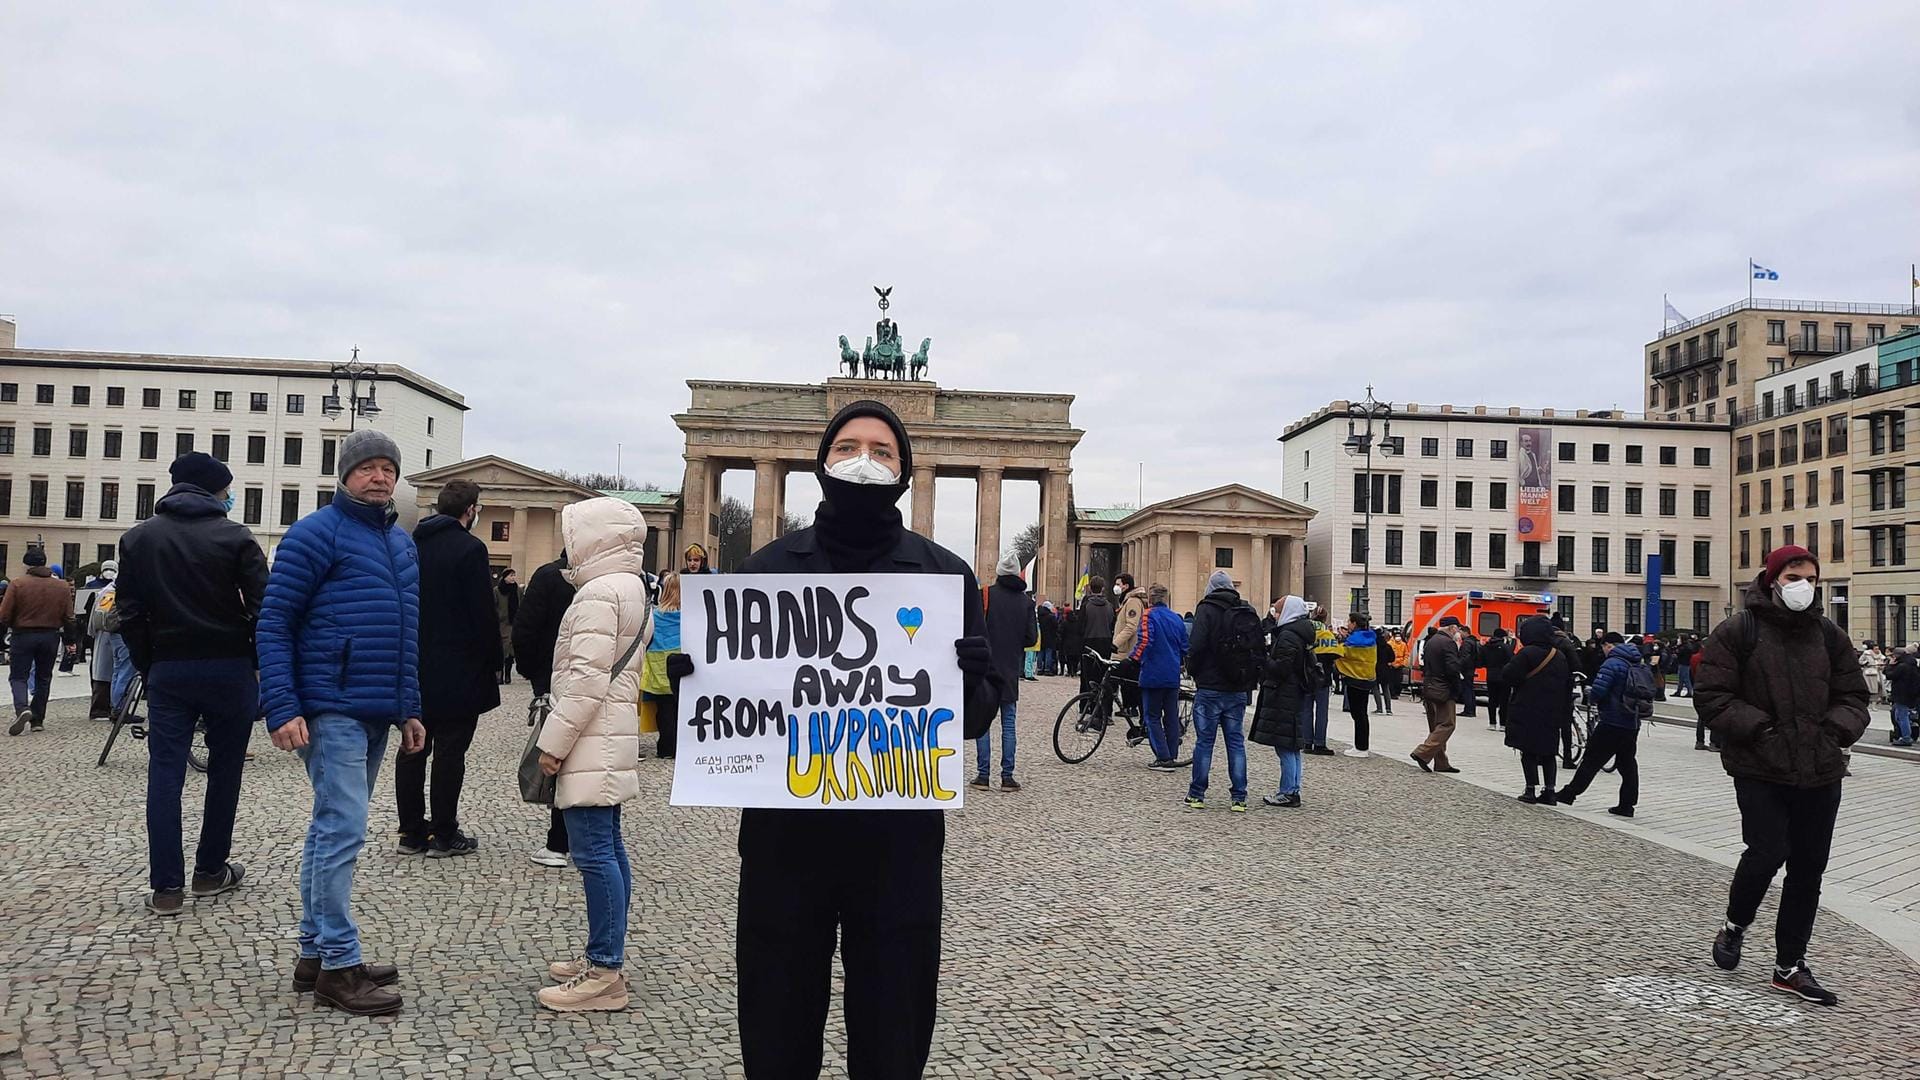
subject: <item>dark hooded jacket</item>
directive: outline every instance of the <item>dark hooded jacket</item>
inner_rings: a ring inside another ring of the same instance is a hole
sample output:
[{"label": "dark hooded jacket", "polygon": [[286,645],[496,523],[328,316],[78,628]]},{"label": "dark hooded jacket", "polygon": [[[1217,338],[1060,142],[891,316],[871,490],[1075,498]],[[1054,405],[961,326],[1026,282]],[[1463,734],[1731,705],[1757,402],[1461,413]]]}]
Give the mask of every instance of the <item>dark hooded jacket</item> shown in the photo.
[{"label": "dark hooded jacket", "polygon": [[1896,656],[1891,666],[1887,670],[1887,677],[1891,690],[1891,703],[1910,707],[1920,703],[1920,660],[1910,653],[1903,652]]},{"label": "dark hooded jacket", "polygon": [[1423,699],[1438,702],[1449,700],[1459,700],[1460,659],[1458,646],[1450,634],[1440,627],[1430,630],[1422,648],[1420,694]]},{"label": "dark hooded jacket", "polygon": [[1597,672],[1592,684],[1591,698],[1598,711],[1598,723],[1637,732],[1643,719],[1650,719],[1652,711],[1652,697],[1636,700],[1630,698],[1633,670],[1643,665],[1643,655],[1631,641],[1615,645]]},{"label": "dark hooded jacket", "polygon": [[1302,719],[1301,703],[1314,695],[1317,663],[1313,651],[1316,629],[1311,618],[1304,614],[1276,627],[1271,635],[1267,661],[1264,665],[1250,737],[1255,742],[1282,750],[1304,750],[1312,737]]},{"label": "dark hooded jacket", "polygon": [[1085,598],[1076,613],[1081,622],[1080,629],[1083,644],[1109,649],[1113,643],[1117,612],[1107,596],[1093,593]]},{"label": "dark hooded jacket", "polygon": [[1705,723],[1723,738],[1722,766],[1730,776],[1806,788],[1826,786],[1841,779],[1847,769],[1841,750],[1857,741],[1869,726],[1867,686],[1854,649],[1845,632],[1818,612],[1818,604],[1798,613],[1779,604],[1761,576],[1747,591],[1743,611],[1717,626],[1706,641],[1695,687],[1696,707]]},{"label": "dark hooded jacket", "polygon": [[1574,660],[1566,651],[1555,647],[1555,633],[1546,619],[1534,616],[1521,622],[1518,631],[1522,647],[1503,667],[1499,679],[1513,691],[1506,715],[1505,744],[1526,754],[1549,758],[1555,753],[1558,736],[1563,726],[1572,722]]},{"label": "dark hooded jacket", "polygon": [[538,568],[530,577],[514,620],[512,635],[512,647],[516,669],[529,683],[535,695],[550,694],[553,663],[560,624],[576,590],[563,574],[568,563],[563,552],[561,557]]},{"label": "dark hooded jacket", "polygon": [[468,719],[486,713],[500,704],[498,675],[503,657],[486,545],[462,526],[458,518],[434,513],[418,523],[413,534],[420,570],[419,678],[423,719]]},{"label": "dark hooded jacket", "polygon": [[1196,607],[1189,646],[1188,667],[1196,687],[1200,689],[1228,692],[1246,692],[1251,687],[1235,684],[1223,668],[1221,652],[1223,640],[1229,629],[1229,616],[1234,609],[1247,606],[1235,588],[1219,588],[1209,592]]},{"label": "dark hooded jacket", "polygon": [[122,540],[116,602],[123,636],[137,670],[144,671],[155,661],[254,657],[254,626],[262,605],[269,571],[259,542],[245,526],[228,518],[222,504],[200,486],[176,483],[156,505],[155,516],[131,529]]},{"label": "dark hooded jacket", "polygon": [[984,600],[986,633],[996,672],[1001,678],[1002,702],[1017,702],[1024,671],[1025,650],[1035,642],[1037,629],[1034,599],[1027,593],[1025,581],[1017,575],[1002,574],[986,591]]}]

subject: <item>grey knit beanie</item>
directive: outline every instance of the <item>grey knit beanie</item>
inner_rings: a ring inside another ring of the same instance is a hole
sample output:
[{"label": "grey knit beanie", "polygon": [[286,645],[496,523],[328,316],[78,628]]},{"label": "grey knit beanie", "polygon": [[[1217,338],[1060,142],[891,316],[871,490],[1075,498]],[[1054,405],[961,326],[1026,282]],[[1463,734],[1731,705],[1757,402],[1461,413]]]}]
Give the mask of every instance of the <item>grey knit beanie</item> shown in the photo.
[{"label": "grey knit beanie", "polygon": [[393,462],[397,473],[402,465],[400,451],[393,439],[385,434],[373,429],[359,429],[347,435],[341,442],[338,452],[337,475],[343,478],[350,474],[358,465],[372,459],[387,458]]}]

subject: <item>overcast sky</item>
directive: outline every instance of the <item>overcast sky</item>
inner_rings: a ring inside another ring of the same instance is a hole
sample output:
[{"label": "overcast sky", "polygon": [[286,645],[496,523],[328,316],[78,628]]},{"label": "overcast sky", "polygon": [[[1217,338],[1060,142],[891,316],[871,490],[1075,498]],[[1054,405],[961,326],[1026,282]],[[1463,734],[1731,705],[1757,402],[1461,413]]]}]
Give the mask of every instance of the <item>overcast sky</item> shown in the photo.
[{"label": "overcast sky", "polygon": [[[1641,345],[1659,331],[1662,292],[1690,316],[1744,297],[1749,256],[1781,272],[1763,296],[1903,302],[1920,242],[1920,3],[1605,4],[790,4],[780,11],[715,4],[10,4],[0,45],[0,301],[27,346],[330,358],[401,363],[459,389],[471,406],[465,447],[551,468],[612,469],[678,488],[685,377],[809,380],[832,374],[840,333],[859,341],[875,321],[872,284],[890,284],[904,338],[933,337],[932,376],[946,387],[1075,392],[1075,492],[1081,506],[1134,500],[1140,460],[1147,502],[1233,480],[1278,490],[1281,428],[1330,399],[1375,391],[1391,401],[1638,407]],[[970,485],[942,485],[939,539],[971,552]],[[1006,536],[1034,515],[1033,487],[1009,485]]]}]

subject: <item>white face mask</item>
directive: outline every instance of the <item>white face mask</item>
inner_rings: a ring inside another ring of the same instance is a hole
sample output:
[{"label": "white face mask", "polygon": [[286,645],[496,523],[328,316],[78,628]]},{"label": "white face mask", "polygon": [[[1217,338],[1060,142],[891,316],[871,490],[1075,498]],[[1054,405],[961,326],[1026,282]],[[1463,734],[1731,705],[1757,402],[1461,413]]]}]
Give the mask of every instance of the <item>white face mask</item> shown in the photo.
[{"label": "white face mask", "polygon": [[1124,587],[1117,584],[1112,587],[1112,595],[1121,596],[1124,592]]},{"label": "white face mask", "polygon": [[859,456],[842,460],[828,465],[825,471],[829,475],[849,483],[875,485],[891,485],[897,481],[897,474],[887,466],[874,460],[868,453],[862,452]]},{"label": "white face mask", "polygon": [[1803,579],[1794,581],[1781,583],[1777,586],[1778,595],[1782,603],[1792,611],[1804,611],[1811,606],[1815,598],[1816,586],[1812,581]]}]

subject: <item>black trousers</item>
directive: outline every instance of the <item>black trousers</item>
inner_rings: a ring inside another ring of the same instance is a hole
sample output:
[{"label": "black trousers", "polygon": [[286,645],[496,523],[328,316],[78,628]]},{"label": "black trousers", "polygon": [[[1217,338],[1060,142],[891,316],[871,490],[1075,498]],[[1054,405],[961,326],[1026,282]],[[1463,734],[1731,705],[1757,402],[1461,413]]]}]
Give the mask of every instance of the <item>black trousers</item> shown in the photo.
[{"label": "black trousers", "polygon": [[895,1080],[923,1075],[935,1023],[941,941],[944,818],[940,811],[800,810],[749,809],[742,812],[739,842],[741,869],[736,938],[737,1014],[745,1075],[751,1080],[813,1080],[820,1074],[837,932],[844,973],[849,1077],[853,1080]]},{"label": "black trousers", "polygon": [[[1081,688],[1083,692],[1095,689],[1106,670],[1104,665],[1084,663],[1080,665],[1080,676]],[[1084,647],[1103,658],[1111,657],[1113,649],[1112,641],[1091,641]]]},{"label": "black trousers", "polygon": [[1128,709],[1138,711],[1141,702],[1139,682],[1140,666],[1138,661],[1127,659],[1121,661],[1116,671],[1119,678],[1130,681],[1120,683],[1121,705]]},{"label": "black trousers", "polygon": [[550,810],[550,822],[546,846],[547,850],[564,854],[570,854],[570,841],[566,828],[562,811],[553,806]]},{"label": "black trousers", "polygon": [[676,693],[664,695],[646,694],[644,699],[656,702],[656,718],[658,726],[656,757],[670,758],[676,755],[678,708],[677,680],[674,680]]},{"label": "black trousers", "polygon": [[[58,631],[50,630],[22,630],[13,632],[10,656],[10,680],[15,712],[30,709],[37,720],[43,722],[54,672],[56,657],[61,647]],[[30,697],[28,688],[30,681],[32,688]]]},{"label": "black trousers", "polygon": [[1637,765],[1637,731],[1600,723],[1595,727],[1573,778],[1564,791],[1577,797],[1585,791],[1601,768],[1611,759],[1615,761],[1621,782],[1620,796],[1617,805],[1628,808],[1636,807],[1639,793],[1639,779]]},{"label": "black trousers", "polygon": [[1487,713],[1490,727],[1505,723],[1506,713],[1512,692],[1511,686],[1503,684],[1489,686],[1487,694]]},{"label": "black trousers", "polygon": [[1527,789],[1532,791],[1538,786],[1549,791],[1554,790],[1556,775],[1556,760],[1553,754],[1537,755],[1523,752],[1521,756],[1522,765]]},{"label": "black trousers", "polygon": [[[457,828],[457,808],[466,770],[466,754],[475,734],[478,716],[452,718],[422,718],[427,738],[422,750],[414,754],[399,754],[395,767],[395,791],[402,836],[423,840],[430,835],[451,835]],[[427,783],[429,755],[431,759],[431,821],[428,820]]]},{"label": "black trousers", "polygon": [[1736,868],[1729,896],[1726,920],[1743,928],[1751,924],[1777,872],[1784,863],[1787,873],[1782,888],[1775,930],[1776,965],[1784,969],[1804,960],[1818,906],[1822,876],[1828,862],[1842,785],[1838,780],[1823,787],[1807,788],[1737,777],[1734,781],[1746,847]]}]

